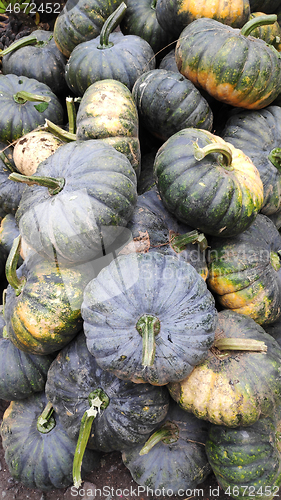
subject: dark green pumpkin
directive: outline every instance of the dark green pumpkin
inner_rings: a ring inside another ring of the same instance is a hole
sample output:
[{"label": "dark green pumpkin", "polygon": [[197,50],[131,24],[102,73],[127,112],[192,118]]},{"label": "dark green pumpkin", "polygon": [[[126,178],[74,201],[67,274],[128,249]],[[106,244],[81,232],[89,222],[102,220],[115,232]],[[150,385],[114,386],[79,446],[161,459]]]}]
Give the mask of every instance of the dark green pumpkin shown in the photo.
[{"label": "dark green pumpkin", "polygon": [[[1,435],[5,458],[11,476],[28,488],[33,488],[43,491],[53,490],[55,488],[62,489],[72,485],[72,467],[74,454],[76,446],[76,441],[70,439],[62,425],[59,417],[55,412],[51,415],[47,414],[47,423],[39,426],[38,420],[47,404],[47,400],[43,392],[20,401],[12,401],[4,414],[1,426]],[[82,472],[83,476],[98,467],[100,462],[98,452],[93,450],[86,450],[84,457]]]},{"label": "dark green pumpkin", "polygon": [[[1,75],[0,76],[0,140],[6,143],[11,142],[30,132],[40,125],[44,124],[46,118],[59,125],[63,124],[63,108],[58,98],[45,83],[40,82],[33,78],[29,78],[25,76],[19,76],[12,74]],[[25,97],[18,96],[18,92],[26,92],[35,97],[33,101],[31,96],[27,101]],[[48,102],[36,102],[35,96],[48,100]]]},{"label": "dark green pumpkin", "polygon": [[206,451],[209,462],[220,486],[229,497],[241,500],[249,500],[254,497],[263,500],[271,500],[278,497],[281,483],[281,459],[280,446],[281,410],[280,405],[271,416],[262,418],[250,426],[233,429],[223,426],[211,425],[206,443]]},{"label": "dark green pumpkin", "polygon": [[225,141],[230,142],[233,146],[242,150],[251,159],[258,170],[264,187],[264,200],[261,212],[266,215],[270,215],[281,210],[281,157],[280,153],[281,117],[281,108],[278,106],[270,106],[261,110],[236,110],[231,112],[221,135]]},{"label": "dark green pumpkin", "polygon": [[[208,131],[192,128],[186,128],[171,136],[159,149],[156,155],[154,165],[154,173],[159,193],[166,208],[182,222],[207,234],[228,237],[244,231],[255,219],[263,203],[263,187],[258,171],[252,162],[245,154]],[[203,154],[197,155],[197,151]]]},{"label": "dark green pumpkin", "polygon": [[[65,78],[65,70],[66,58],[57,47],[54,40],[53,32],[39,29],[34,31],[31,36],[22,37],[21,41],[24,45],[14,50],[13,49],[18,42],[15,42],[9,46],[9,53],[3,56],[2,61],[2,71],[4,75],[11,73],[20,76],[25,76],[29,78],[33,78],[49,86],[55,94],[60,95],[64,93],[67,89]],[[30,38],[35,38],[35,43],[26,46],[26,44]]]},{"label": "dark green pumpkin", "polygon": [[171,402],[168,413],[164,421],[146,442],[144,446],[139,445],[123,450],[122,455],[123,462],[129,470],[135,482],[141,486],[149,488],[155,492],[163,491],[170,496],[193,490],[199,484],[203,482],[211,471],[205,451],[205,444],[208,432],[208,424],[198,419],[190,413],[181,410],[179,406]]},{"label": "dark green pumpkin", "polygon": [[[250,109],[261,109],[271,104],[281,91],[281,54],[272,46],[267,44],[264,40],[258,39],[249,35],[250,27],[253,29],[255,25],[246,23],[242,30],[235,29],[212,19],[201,18],[194,21],[183,30],[176,46],[175,53],[176,61],[180,72],[194,83],[197,87],[205,90],[216,99],[232,106]],[[256,22],[263,17],[248,21],[250,23]]]},{"label": "dark green pumpkin", "polygon": [[192,127],[200,129],[212,130],[213,120],[213,113],[207,102],[196,87],[180,73],[161,69],[155,69],[146,72],[139,76],[133,87],[132,92],[143,126],[147,128],[149,132],[164,141],[177,132],[185,128]]},{"label": "dark green pumpkin", "polygon": [[53,405],[67,433],[72,439],[77,440],[83,415],[90,407],[96,393],[99,392],[99,396],[104,402],[99,412],[94,419],[87,444],[88,448],[108,452],[115,450],[121,450],[125,447],[144,443],[150,434],[166,416],[168,410],[170,398],[167,389],[163,387],[154,387],[149,384],[141,384],[137,385],[131,382],[121,380],[111,373],[100,368],[86,346],[85,335],[81,332],[70,344],[60,351],[49,370],[46,385],[46,395]]},{"label": "dark green pumpkin", "polygon": [[208,290],[204,280],[191,265],[183,260],[157,252],[131,253],[117,257],[106,267],[86,286],[81,310],[84,331],[87,339],[87,346],[99,365],[124,380],[130,380],[136,383],[149,383],[155,385],[164,385],[173,380],[181,380],[205,357],[214,337],[217,315],[212,294]]}]

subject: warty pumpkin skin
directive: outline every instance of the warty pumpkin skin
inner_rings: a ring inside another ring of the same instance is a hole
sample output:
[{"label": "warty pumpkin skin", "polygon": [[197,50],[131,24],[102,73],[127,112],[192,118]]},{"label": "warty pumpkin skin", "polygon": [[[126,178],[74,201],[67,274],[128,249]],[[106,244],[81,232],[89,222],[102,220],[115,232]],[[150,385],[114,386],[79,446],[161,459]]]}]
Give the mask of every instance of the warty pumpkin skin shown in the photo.
[{"label": "warty pumpkin skin", "polygon": [[217,317],[213,296],[207,288],[204,280],[189,263],[170,255],[165,255],[158,252],[132,253],[117,257],[94,278],[85,288],[81,312],[84,321],[83,327],[87,340],[87,346],[101,368],[111,371],[119,378],[137,383],[149,383],[155,385],[164,385],[173,380],[181,380],[207,355],[207,351],[213,341]]},{"label": "warty pumpkin skin", "polygon": [[204,419],[214,424],[235,427],[251,425],[264,416],[271,416],[281,402],[281,377],[280,373],[281,361],[281,349],[279,345],[264,329],[248,316],[237,313],[233,311],[225,310],[218,313],[218,322],[215,337],[215,341],[223,339],[244,339],[245,341],[258,340],[264,343],[267,349],[265,352],[231,350],[220,351],[213,347],[209,350],[207,358],[197,365],[189,375],[182,381],[168,384],[168,388],[172,397],[186,411],[194,413],[196,417]]},{"label": "warty pumpkin skin", "polygon": [[257,218],[249,228],[238,236],[224,240],[216,238],[209,239],[210,250],[207,256],[207,262],[209,273],[207,282],[209,288],[215,296],[219,304],[225,309],[229,309],[249,316],[261,325],[273,323],[281,316],[281,270],[280,259],[281,237],[274,223],[266,215],[258,214]]},{"label": "warty pumpkin skin", "polygon": [[239,427],[235,429],[211,424],[206,442],[206,451],[209,462],[219,484],[226,494],[239,500],[251,500],[253,496],[262,500],[277,498],[281,483],[281,445],[280,440],[281,418],[281,410],[280,405],[270,416],[261,418],[254,424],[246,427]]},{"label": "warty pumpkin skin", "polygon": [[95,359],[90,353],[86,345],[85,335],[82,331],[68,346],[61,350],[49,369],[46,385],[46,395],[60,417],[61,422],[70,438],[77,440],[82,418],[85,412],[91,405],[90,401],[97,390],[102,390],[101,398],[105,403],[93,421],[91,431],[87,445],[88,448],[108,452],[116,450],[121,450],[125,447],[144,443],[150,434],[165,417],[169,407],[170,397],[166,387],[155,387],[149,384],[137,384],[127,381],[123,381],[110,372],[102,370],[97,364]]},{"label": "warty pumpkin skin", "polygon": [[[241,151],[217,136],[207,131],[193,128],[186,128],[171,136],[159,149],[156,155],[154,165],[154,173],[159,193],[166,208],[182,222],[207,234],[223,237],[228,237],[244,231],[255,219],[263,203],[263,186],[257,169],[249,158]],[[210,151],[206,156],[202,154],[201,159],[196,159],[198,146],[203,151]],[[222,155],[230,148],[228,158]]]},{"label": "warty pumpkin skin", "polygon": [[212,19],[202,18],[194,21],[183,30],[177,43],[175,51],[176,62],[180,72],[194,83],[197,87],[205,90],[216,99],[232,106],[250,109],[261,109],[271,104],[281,91],[281,55],[273,46],[269,45],[263,40],[248,36],[244,36],[240,30],[231,27]]}]

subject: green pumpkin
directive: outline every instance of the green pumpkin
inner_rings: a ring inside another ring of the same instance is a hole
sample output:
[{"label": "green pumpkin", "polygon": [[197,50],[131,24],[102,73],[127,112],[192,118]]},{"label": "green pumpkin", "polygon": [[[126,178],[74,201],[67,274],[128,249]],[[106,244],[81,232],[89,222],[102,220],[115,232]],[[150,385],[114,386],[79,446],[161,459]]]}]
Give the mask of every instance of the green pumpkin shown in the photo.
[{"label": "green pumpkin", "polygon": [[[20,401],[12,401],[4,414],[1,429],[2,444],[5,454],[5,460],[12,478],[18,481],[28,488],[33,488],[43,491],[48,491],[56,488],[61,489],[72,485],[72,467],[74,454],[76,446],[76,441],[70,439],[63,427],[58,416],[47,403],[46,395],[42,392]],[[82,476],[99,467],[100,461],[98,452],[91,450],[86,450],[84,457],[82,472]],[[42,413],[47,422],[42,424],[40,420]]]},{"label": "green pumpkin", "polygon": [[[274,24],[261,26],[251,32],[252,36],[263,39],[267,43],[274,46],[280,53],[281,49],[281,28],[277,20]],[[250,19],[260,16],[265,15],[264,11],[260,12],[251,12]]]},{"label": "green pumpkin", "polygon": [[162,69],[155,69],[146,72],[139,76],[134,85],[132,91],[132,95],[135,100],[140,119],[144,127],[155,136],[164,141],[180,130],[190,127],[211,131],[213,123],[213,113],[207,102],[194,85],[182,75],[178,72],[169,71]]},{"label": "green pumpkin", "polygon": [[164,385],[173,380],[181,380],[207,355],[208,349],[213,342],[217,316],[213,296],[208,290],[204,280],[189,263],[170,255],[165,255],[159,252],[131,253],[117,257],[94,278],[85,288],[81,310],[84,331],[87,339],[87,346],[99,365],[124,380],[130,380],[136,383],[149,383],[155,385]]},{"label": "green pumpkin", "polygon": [[217,136],[207,131],[193,128],[186,128],[171,136],[159,149],[156,155],[154,165],[154,173],[159,193],[166,208],[182,222],[207,234],[227,237],[240,233],[252,224],[261,208],[263,201],[263,186],[257,169],[249,158],[241,151]]},{"label": "green pumpkin", "polygon": [[[175,51],[176,62],[180,72],[198,87],[203,89],[216,99],[232,106],[250,109],[261,109],[271,104],[281,91],[281,55],[273,46],[269,45],[263,40],[250,36],[251,31],[264,22],[268,22],[268,16],[262,16],[251,20],[240,30],[232,28],[213,19],[201,18],[194,21],[184,28],[177,43]],[[277,17],[272,15],[272,22],[276,21]]]}]

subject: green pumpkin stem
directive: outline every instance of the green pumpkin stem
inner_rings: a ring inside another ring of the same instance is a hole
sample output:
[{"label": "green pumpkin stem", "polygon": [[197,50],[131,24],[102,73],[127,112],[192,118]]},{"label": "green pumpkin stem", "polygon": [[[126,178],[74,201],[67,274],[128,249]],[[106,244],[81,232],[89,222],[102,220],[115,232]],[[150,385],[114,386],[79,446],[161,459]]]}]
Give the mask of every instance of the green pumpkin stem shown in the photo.
[{"label": "green pumpkin stem", "polygon": [[47,131],[52,133],[52,134],[60,139],[65,142],[69,142],[74,141],[77,139],[76,135],[77,134],[70,131],[67,131],[47,119],[45,119],[45,124],[43,128]]},{"label": "green pumpkin stem", "polygon": [[0,153],[0,158],[3,162],[7,168],[11,173],[13,172],[17,172],[17,170],[13,165],[6,155],[5,154],[3,150]]},{"label": "green pumpkin stem", "polygon": [[176,424],[172,422],[167,420],[161,427],[152,434],[140,451],[138,455],[144,455],[148,453],[153,447],[161,441],[167,444],[173,443],[177,441],[179,437],[179,430]]},{"label": "green pumpkin stem", "polygon": [[143,350],[142,351],[142,364],[144,367],[153,365],[155,357],[155,352],[156,348],[155,343],[155,335],[159,334],[160,328],[160,322],[158,318],[152,315],[144,314],[139,319],[135,327],[142,337]]},{"label": "green pumpkin stem", "polygon": [[179,253],[185,249],[186,245],[191,243],[193,244],[198,243],[200,247],[200,250],[203,251],[208,247],[208,244],[204,234],[202,233],[198,233],[197,229],[182,235],[176,235],[172,237],[171,241],[171,245],[175,252]]},{"label": "green pumpkin stem", "polygon": [[224,166],[231,170],[232,167],[232,153],[230,147],[225,143],[226,144],[217,143],[213,143],[209,144],[202,148],[200,148],[196,142],[193,143],[194,149],[194,155],[195,159],[199,161],[203,159],[209,154],[217,153],[222,155],[223,159]]},{"label": "green pumpkin stem", "polygon": [[157,0],[152,0],[151,5],[151,9],[155,10],[156,8]]},{"label": "green pumpkin stem", "polygon": [[58,177],[58,178],[35,176],[37,175],[28,176],[14,172],[9,175],[9,179],[18,182],[26,183],[28,185],[36,185],[43,186],[48,188],[50,194],[53,195],[58,194],[63,188],[65,183],[65,179]]},{"label": "green pumpkin stem", "polygon": [[66,104],[68,120],[69,127],[67,128],[69,129],[68,132],[76,136],[76,111],[74,101],[75,100],[71,97],[67,97],[66,100]]},{"label": "green pumpkin stem", "polygon": [[15,51],[18,50],[18,49],[28,45],[35,45],[37,42],[37,38],[33,36],[30,36],[30,37],[23,39],[21,39],[15,42],[4,50],[0,50],[0,57]]},{"label": "green pumpkin stem", "polygon": [[268,158],[271,162],[278,170],[280,173],[281,171],[281,148],[276,148],[272,150],[268,156]]},{"label": "green pumpkin stem", "polygon": [[51,101],[51,97],[47,96],[39,95],[24,91],[20,91],[13,95],[13,97],[14,101],[19,104],[24,104],[28,101],[35,102],[41,102],[48,103]]},{"label": "green pumpkin stem", "polygon": [[271,15],[267,15],[259,16],[249,20],[242,28],[240,31],[240,34],[246,37],[255,29],[261,26],[269,25],[273,24],[277,21],[277,17],[276,13]]},{"label": "green pumpkin stem", "polygon": [[257,340],[253,339],[237,338],[223,338],[215,340],[213,346],[221,350],[236,350],[249,351],[266,352],[267,348],[266,344],[262,341]]},{"label": "green pumpkin stem", "polygon": [[75,488],[79,488],[82,484],[81,473],[82,462],[85,451],[89,438],[93,421],[101,409],[105,409],[109,403],[109,399],[108,397],[101,388],[94,390],[90,395],[89,400],[90,408],[86,410],[81,420],[80,429],[76,447],[74,456],[73,465],[73,482]]},{"label": "green pumpkin stem", "polygon": [[280,256],[278,252],[270,252],[270,260],[272,267],[276,270],[274,271],[279,271],[280,267],[281,267]]},{"label": "green pumpkin stem", "polygon": [[100,34],[100,42],[98,46],[96,47],[99,49],[104,49],[109,48],[113,46],[113,42],[109,42],[109,37],[111,33],[120,23],[124,15],[127,8],[126,4],[123,1],[119,6],[107,19],[103,25]]},{"label": "green pumpkin stem", "polygon": [[5,265],[6,278],[9,284],[14,288],[16,296],[20,295],[21,292],[26,282],[26,277],[23,276],[19,279],[16,272],[21,246],[21,234],[14,239],[14,240]]},{"label": "green pumpkin stem", "polygon": [[48,402],[42,413],[39,416],[37,420],[37,430],[41,433],[45,434],[50,432],[55,426],[56,424],[55,420],[53,416],[54,409],[51,402]]}]

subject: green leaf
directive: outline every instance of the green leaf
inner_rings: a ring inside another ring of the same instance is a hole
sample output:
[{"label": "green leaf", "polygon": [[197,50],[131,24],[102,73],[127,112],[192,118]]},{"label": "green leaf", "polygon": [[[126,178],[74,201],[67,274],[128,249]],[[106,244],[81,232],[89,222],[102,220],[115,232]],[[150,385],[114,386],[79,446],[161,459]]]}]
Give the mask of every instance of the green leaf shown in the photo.
[{"label": "green leaf", "polygon": [[43,102],[35,105],[34,104],[35,109],[41,113],[45,111],[48,107],[49,103]]}]

